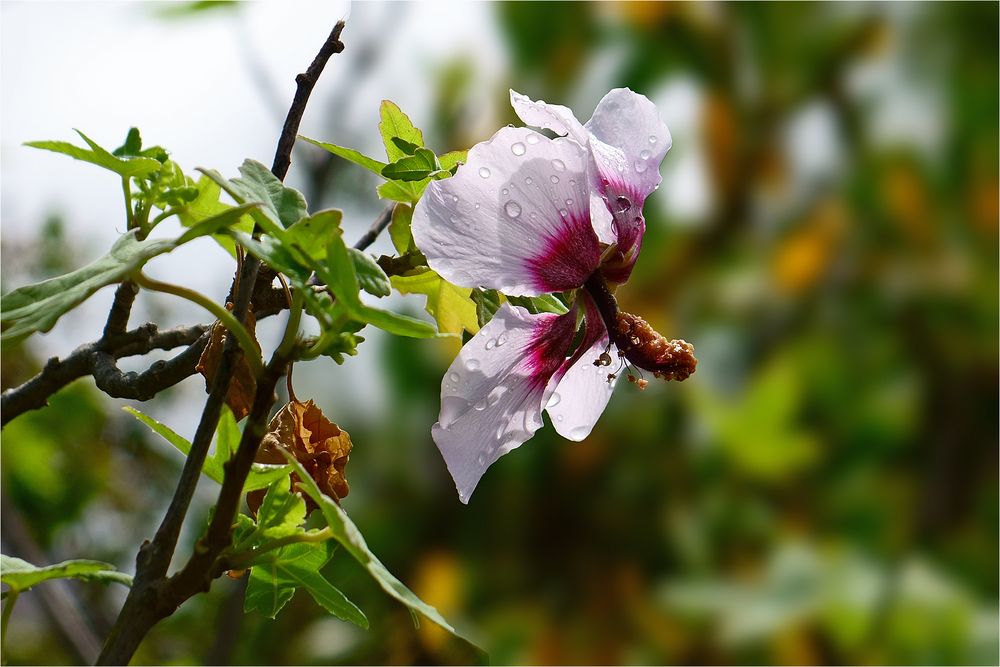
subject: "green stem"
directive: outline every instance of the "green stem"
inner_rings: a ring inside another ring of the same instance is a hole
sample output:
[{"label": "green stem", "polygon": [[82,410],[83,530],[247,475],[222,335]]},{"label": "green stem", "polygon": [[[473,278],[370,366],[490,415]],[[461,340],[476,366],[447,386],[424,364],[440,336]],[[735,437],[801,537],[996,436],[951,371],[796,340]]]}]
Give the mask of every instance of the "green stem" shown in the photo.
[{"label": "green stem", "polygon": [[139,286],[146,289],[170,294],[185,299],[203,307],[218,319],[236,338],[241,347],[255,377],[259,377],[263,370],[263,363],[255,341],[243,325],[233,316],[231,312],[200,293],[183,287],[154,280],[139,271],[131,277]]},{"label": "green stem", "polygon": [[292,296],[292,303],[290,307],[289,316],[281,343],[279,345],[276,354],[286,358],[291,358],[291,354],[292,349],[296,343],[301,320],[303,297],[300,291],[296,290]]},{"label": "green stem", "polygon": [[294,534],[268,542],[252,550],[236,553],[228,559],[229,569],[240,570],[250,566],[260,555],[291,544],[302,543],[322,542],[333,538],[334,534],[329,526],[315,532]]},{"label": "green stem", "polygon": [[319,356],[321,352],[329,343],[333,338],[341,333],[341,329],[349,320],[348,315],[341,315],[335,319],[331,326],[321,333],[321,334],[315,341],[301,356],[302,359],[309,360],[313,359]]},{"label": "green stem", "polygon": [[[6,648],[7,644],[6,638],[9,621],[11,616],[12,610],[20,592],[17,588],[11,588],[7,595],[7,598],[3,606],[2,615],[0,618],[0,646]],[[6,664],[6,658],[2,661]]]},{"label": "green stem", "polygon": [[131,230],[135,227],[135,223],[132,206],[132,198],[130,180],[128,177],[122,177],[122,184],[123,192],[127,216],[127,229]]},{"label": "green stem", "polygon": [[170,208],[165,210],[160,214],[155,217],[152,222],[151,227],[155,227],[159,223],[168,218],[179,213],[178,209]]}]

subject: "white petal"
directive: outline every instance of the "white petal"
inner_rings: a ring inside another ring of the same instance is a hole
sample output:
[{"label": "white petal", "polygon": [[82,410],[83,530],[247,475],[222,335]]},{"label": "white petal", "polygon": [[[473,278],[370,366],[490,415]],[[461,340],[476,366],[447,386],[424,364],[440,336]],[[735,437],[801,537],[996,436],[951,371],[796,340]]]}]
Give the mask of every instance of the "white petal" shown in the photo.
[{"label": "white petal", "polygon": [[617,347],[610,343],[607,331],[592,301],[587,296],[580,294],[586,305],[586,335],[581,344],[582,351],[577,352],[553,378],[549,384],[555,388],[547,398],[546,409],[557,432],[568,440],[581,441],[587,437],[605,409],[617,382],[617,374],[609,380],[610,367],[593,363],[607,350],[612,360],[618,361]]},{"label": "white petal", "polygon": [[550,130],[560,135],[568,135],[578,143],[584,146],[588,143],[589,137],[584,127],[575,117],[570,109],[562,105],[550,104],[540,100],[536,102],[526,96],[510,89],[511,104],[515,112],[527,125]]},{"label": "white petal", "polygon": [[492,319],[463,348],[445,375],[442,385],[442,402],[439,420],[433,427],[432,435],[456,484],[461,502],[467,503],[480,478],[492,463],[530,438],[542,426],[541,411],[547,385],[553,374],[563,363],[575,329],[575,314],[559,316],[548,314],[531,315],[524,309],[504,304]]},{"label": "white petal", "polygon": [[669,130],[660,118],[655,105],[644,96],[625,88],[611,90],[602,100],[585,128],[595,138],[622,151],[625,161],[624,179],[643,200],[660,184],[659,165],[672,144]]},{"label": "white petal", "polygon": [[589,216],[590,198],[587,177],[588,151],[568,139],[551,140],[527,128],[503,128],[488,141],[475,145],[454,177],[440,181],[432,181],[414,211],[411,230],[417,245],[427,258],[429,266],[453,283],[468,287],[488,287],[514,295],[536,295],[580,287],[600,261],[600,249]]}]

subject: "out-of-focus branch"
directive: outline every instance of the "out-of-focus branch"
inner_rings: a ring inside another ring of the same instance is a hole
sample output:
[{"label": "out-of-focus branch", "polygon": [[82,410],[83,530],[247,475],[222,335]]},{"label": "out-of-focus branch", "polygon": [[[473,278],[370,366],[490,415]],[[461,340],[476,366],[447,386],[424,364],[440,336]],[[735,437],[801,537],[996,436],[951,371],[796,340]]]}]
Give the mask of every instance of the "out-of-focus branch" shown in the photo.
[{"label": "out-of-focus branch", "polygon": [[392,217],[393,206],[391,205],[384,208],[377,218],[375,219],[370,227],[355,244],[354,248],[358,250],[366,250],[388,226],[390,224]]}]

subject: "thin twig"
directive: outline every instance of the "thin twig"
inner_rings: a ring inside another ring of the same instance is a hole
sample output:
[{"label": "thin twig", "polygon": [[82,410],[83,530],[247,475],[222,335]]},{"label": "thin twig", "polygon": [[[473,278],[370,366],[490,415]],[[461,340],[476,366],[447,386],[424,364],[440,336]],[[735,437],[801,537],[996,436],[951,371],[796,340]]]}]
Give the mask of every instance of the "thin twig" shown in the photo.
[{"label": "thin twig", "polygon": [[360,238],[353,247],[358,250],[366,250],[391,223],[393,208],[392,204],[384,208],[378,217],[373,222],[369,229]]},{"label": "thin twig", "polygon": [[277,146],[275,157],[271,171],[278,179],[283,181],[291,162],[291,153],[302,117],[312,91],[327,62],[332,55],[343,51],[344,46],[340,39],[340,35],[346,23],[342,20],[337,22],[324,44],[306,71],[296,77],[297,89],[285,121]]}]

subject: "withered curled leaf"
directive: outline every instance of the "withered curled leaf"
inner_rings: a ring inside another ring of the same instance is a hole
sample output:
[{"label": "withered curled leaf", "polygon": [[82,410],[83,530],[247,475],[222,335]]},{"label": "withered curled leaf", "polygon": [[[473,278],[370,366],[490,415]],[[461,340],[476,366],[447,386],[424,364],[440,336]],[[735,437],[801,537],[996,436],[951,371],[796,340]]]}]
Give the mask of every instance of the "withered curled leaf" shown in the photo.
[{"label": "withered curled leaf", "polygon": [[[241,354],[238,358],[226,397],[226,402],[238,421],[249,414],[256,390],[256,380],[246,358]],[[206,379],[206,391],[210,391],[214,379],[223,353],[227,333],[224,325],[217,320],[212,327],[209,342],[203,351],[196,368]],[[255,318],[252,312],[248,312],[244,325],[256,344],[255,325]],[[232,311],[232,303],[227,303],[227,309]]]},{"label": "withered curled leaf", "polygon": [[[304,402],[293,400],[286,405],[273,417],[263,438],[255,462],[269,464],[286,464],[281,449],[291,452],[310,474],[325,495],[338,500],[346,496],[349,491],[345,470],[353,444],[348,433],[326,418],[312,400]],[[251,512],[255,515],[264,497],[266,489],[248,493],[247,500]],[[316,509],[316,504],[306,496],[307,510]],[[293,490],[299,480],[297,474],[291,473]]]}]

